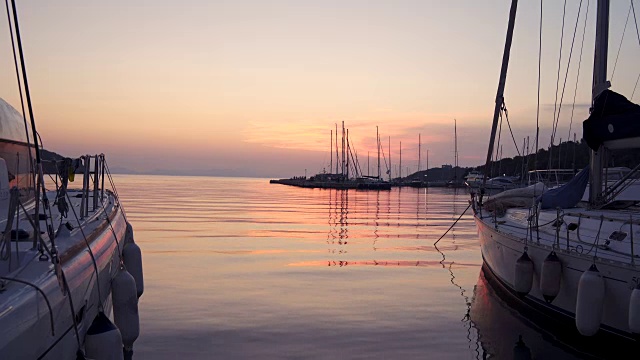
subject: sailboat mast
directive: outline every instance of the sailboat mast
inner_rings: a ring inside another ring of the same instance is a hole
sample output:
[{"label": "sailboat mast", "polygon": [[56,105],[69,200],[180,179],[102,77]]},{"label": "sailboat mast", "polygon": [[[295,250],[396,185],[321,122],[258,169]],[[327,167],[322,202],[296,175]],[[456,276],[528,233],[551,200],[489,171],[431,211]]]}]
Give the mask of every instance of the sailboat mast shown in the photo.
[{"label": "sailboat mast", "polygon": [[335,174],[339,174],[339,168],[338,170],[339,164],[338,166],[339,162],[338,141],[338,130],[337,123],[335,123],[335,142],[336,160],[336,165]]},{"label": "sailboat mast", "polygon": [[389,151],[388,153],[389,161],[389,165],[388,169],[389,173],[389,181],[391,181],[392,176],[391,174],[392,170],[391,172],[392,167],[391,162],[391,146],[390,135],[388,138],[388,147]]},{"label": "sailboat mast", "polygon": [[457,140],[457,121],[458,120],[454,119],[454,181],[457,185],[457,175],[458,159]]},{"label": "sailboat mast", "polygon": [[[611,85],[606,79],[607,68],[609,21],[609,0],[599,0],[597,6],[596,34],[595,39],[592,99],[592,103],[598,95]],[[596,151],[591,150],[590,159],[590,177],[589,200],[590,205],[597,205],[602,195],[602,146]]]},{"label": "sailboat mast", "polygon": [[349,138],[349,131],[350,130],[346,129],[346,150],[347,154],[346,161],[346,169],[347,179],[349,179],[349,157],[350,153]]},{"label": "sailboat mast", "polygon": [[377,177],[380,181],[381,177],[380,166],[380,139],[378,130],[378,126],[376,126],[377,145],[377,152],[378,152],[377,156],[378,156],[377,160],[378,166]]},{"label": "sailboat mast", "polygon": [[491,135],[488,149],[482,186],[483,190],[485,186],[487,177],[486,174],[490,164],[495,142],[495,137],[497,130],[498,121],[501,108],[504,102],[504,91],[511,47],[517,7],[518,0],[512,0],[511,5],[507,32],[502,62],[499,82],[496,96]]},{"label": "sailboat mast", "polygon": [[400,140],[399,153],[399,176],[398,174],[399,178],[403,177],[401,176],[402,162],[402,147],[401,142]]},{"label": "sailboat mast", "polygon": [[330,150],[330,165],[329,172],[331,172],[333,168],[333,130],[331,130],[330,139],[331,139]]},{"label": "sailboat mast", "polygon": [[345,134],[344,121],[342,121],[342,163],[342,174],[344,177],[345,173]]},{"label": "sailboat mast", "polygon": [[419,142],[418,159],[418,166],[417,170],[418,172],[420,171],[421,155],[421,134],[419,134]]}]

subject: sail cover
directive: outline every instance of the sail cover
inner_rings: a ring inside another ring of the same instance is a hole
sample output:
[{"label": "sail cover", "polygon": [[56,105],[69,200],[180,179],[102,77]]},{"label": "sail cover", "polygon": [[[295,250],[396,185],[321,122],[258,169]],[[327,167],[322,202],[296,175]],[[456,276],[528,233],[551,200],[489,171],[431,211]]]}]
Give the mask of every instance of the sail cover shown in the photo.
[{"label": "sail cover", "polygon": [[625,139],[640,137],[640,105],[634,104],[622,95],[610,90],[605,90],[595,99],[591,113],[588,119],[583,122],[583,136],[585,140],[590,148],[597,151],[600,146],[606,141]]},{"label": "sail cover", "polygon": [[540,198],[542,209],[563,208],[571,208],[576,206],[583,196],[589,179],[589,167],[587,166],[568,182],[565,184],[557,188],[551,189],[541,195]]}]

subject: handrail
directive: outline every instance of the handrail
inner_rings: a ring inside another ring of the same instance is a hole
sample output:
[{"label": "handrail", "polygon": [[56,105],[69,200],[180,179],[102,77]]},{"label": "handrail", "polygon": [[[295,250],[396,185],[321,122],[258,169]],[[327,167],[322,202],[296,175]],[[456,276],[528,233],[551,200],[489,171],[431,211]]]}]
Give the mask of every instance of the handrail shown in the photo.
[{"label": "handrail", "polygon": [[[640,225],[640,218],[635,218],[630,214],[628,220],[601,215],[597,216],[590,216],[583,213],[558,211],[555,216],[550,221],[540,224],[537,216],[532,211],[537,208],[535,205],[529,208],[529,215],[527,219],[528,224],[525,228],[502,221],[499,222],[495,211],[491,212],[490,219],[493,221],[493,225],[498,232],[505,231],[498,228],[498,223],[503,227],[514,229],[515,232],[508,232],[516,236],[521,232],[525,236],[521,240],[527,243],[535,230],[538,238],[537,244],[540,245],[540,229],[545,227],[555,222],[559,225],[550,232],[545,232],[550,238],[548,239],[554,248],[561,248],[559,243],[560,237],[559,230],[563,224],[566,228],[568,224],[565,217],[574,217],[578,218],[578,224],[577,231],[573,240],[569,235],[570,233],[567,227],[566,243],[567,251],[575,251],[584,255],[585,251],[580,244],[590,245],[590,249],[585,254],[590,254],[596,248],[596,257],[598,250],[605,251],[617,261],[627,263],[636,267],[634,238],[633,229],[633,225]],[[609,244],[600,244],[602,226],[605,221],[614,221],[622,223],[622,227],[628,224],[630,227],[630,236],[629,240],[630,252],[617,250],[608,246]],[[595,220],[600,224],[597,235],[593,236],[586,234],[580,234],[581,222],[583,218]],[[473,195],[472,202],[476,202],[475,206],[476,214],[483,208]]]},{"label": "handrail", "polygon": [[[46,162],[56,165],[55,179],[52,175],[51,180],[55,186],[55,198],[53,203],[57,206],[61,216],[60,221],[60,227],[63,223],[63,219],[67,217],[66,210],[70,207],[60,203],[68,201],[66,195],[69,178],[67,174],[71,171],[75,172],[79,162],[85,167],[81,172],[83,176],[80,202],[79,221],[87,218],[90,214],[103,209],[98,203],[104,199],[105,193],[105,179],[109,177],[109,184],[113,189],[113,182],[107,166],[104,154],[85,155],[73,160],[66,158],[62,160],[51,160]],[[9,214],[11,218],[19,218],[24,217],[33,229],[40,228],[40,221],[46,221],[46,232],[48,239],[43,236],[39,231],[35,231],[33,237],[33,249],[39,249],[42,256],[52,258],[51,244],[58,235],[53,226],[50,205],[45,193],[42,198],[38,195],[34,201],[45,203],[42,209],[41,215],[31,216],[19,199],[11,200],[17,204],[10,206]],[[6,260],[11,261],[13,251],[17,254],[19,250],[16,242],[16,248],[12,250],[10,245],[14,239],[10,236],[11,230],[19,230],[19,222],[13,221],[8,221],[7,226],[4,230],[5,235],[0,236],[0,260]],[[89,206],[89,196],[93,196],[93,206]]]},{"label": "handrail", "polygon": [[[633,169],[614,184],[610,187],[608,187],[602,195],[606,200],[611,194],[611,198],[609,201],[613,200],[617,195],[628,187],[635,179],[629,183],[623,184],[640,170],[640,163],[633,168]],[[616,189],[622,186],[617,192]]]}]

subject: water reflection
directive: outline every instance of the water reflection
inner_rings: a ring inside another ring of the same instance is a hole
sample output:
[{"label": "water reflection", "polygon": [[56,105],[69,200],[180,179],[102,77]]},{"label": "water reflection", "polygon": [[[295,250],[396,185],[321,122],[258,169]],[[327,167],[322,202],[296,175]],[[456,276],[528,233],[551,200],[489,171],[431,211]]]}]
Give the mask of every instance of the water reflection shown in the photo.
[{"label": "water reflection", "polygon": [[[442,189],[438,192],[425,188],[419,189],[403,190],[399,189],[389,192],[341,190],[325,190],[325,208],[327,229],[325,242],[328,246],[327,252],[333,256],[326,263],[345,266],[345,264],[370,264],[369,259],[375,264],[380,263],[380,258],[388,258],[389,254],[400,257],[396,260],[384,260],[397,264],[414,263],[423,261],[421,252],[431,252],[432,248],[426,244],[436,235],[441,235],[442,228],[450,225],[451,218],[456,218],[460,204],[463,200],[457,197],[443,199],[443,194],[450,189]],[[469,217],[460,221],[461,234],[468,237],[471,232]],[[441,249],[457,250],[456,235],[449,235],[453,241],[443,242]],[[475,241],[465,241],[464,247],[478,247]],[[410,218],[408,211],[412,206],[415,212],[414,219]],[[410,231],[407,227],[414,227],[415,231]],[[368,240],[371,247],[365,248]],[[304,262],[310,265],[317,262]],[[358,259],[367,258],[367,261]]]},{"label": "water reflection", "polygon": [[474,287],[470,310],[470,319],[477,331],[477,339],[484,357],[503,359],[568,359],[593,358],[586,354],[582,354],[580,358],[568,352],[559,346],[563,346],[542,332],[530,322],[530,320],[522,316],[495,294],[494,290],[486,278],[484,272],[480,271],[477,283]]},{"label": "water reflection", "polygon": [[467,205],[467,194],[449,189],[395,189],[385,192],[304,189],[270,184],[262,179],[118,176],[116,182],[144,257],[146,288],[140,304],[142,334],[136,343],[138,359],[211,358],[377,358],[512,359],[519,333],[534,358],[567,358],[562,351],[546,352],[539,350],[553,345],[511,310],[501,304],[479,275],[482,262],[475,228],[470,215],[465,215],[435,249],[432,245],[447,229]]},{"label": "water reflection", "polygon": [[349,190],[340,190],[330,189],[328,198],[329,202],[327,207],[329,211],[329,215],[328,219],[329,229],[327,237],[327,242],[330,246],[327,252],[334,254],[343,254],[347,253],[346,246],[348,244],[349,232],[349,210],[348,206],[349,198]]},{"label": "water reflection", "polygon": [[[465,325],[466,333],[466,337],[469,343],[469,347],[473,350],[476,359],[486,358],[486,354],[477,335],[478,333],[477,329],[474,323],[471,319],[471,307],[472,301],[467,294],[467,290],[457,282],[453,269],[454,262],[450,262],[446,266],[446,255],[438,246],[436,241],[433,246],[442,258],[439,262],[441,264],[442,268],[447,270],[449,274],[451,284],[458,289],[461,297],[463,298],[466,309],[464,315],[460,321]],[[457,189],[456,187],[453,197],[452,209],[451,213],[453,222],[458,217],[457,196]],[[449,232],[451,238],[451,242],[455,245],[456,237],[456,226],[454,225]],[[457,249],[454,245],[453,252]]]}]

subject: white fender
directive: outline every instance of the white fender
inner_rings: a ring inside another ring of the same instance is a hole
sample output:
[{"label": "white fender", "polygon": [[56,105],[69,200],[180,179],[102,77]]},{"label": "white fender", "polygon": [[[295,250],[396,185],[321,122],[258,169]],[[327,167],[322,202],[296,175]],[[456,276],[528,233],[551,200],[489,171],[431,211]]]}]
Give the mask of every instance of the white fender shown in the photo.
[{"label": "white fender", "polygon": [[118,271],[112,282],[112,293],[114,321],[122,335],[122,344],[125,350],[131,350],[134,342],[139,335],[139,325],[138,302],[136,291],[136,286],[134,278],[127,272],[126,268],[121,267]]},{"label": "white fender", "polygon": [[121,335],[118,329],[108,318],[103,312],[100,312],[93,321],[85,335],[85,341],[84,345],[86,358],[97,360],[123,360],[123,352],[121,347],[122,341]]},{"label": "white fender", "polygon": [[602,315],[605,292],[605,283],[603,278],[594,263],[588,270],[583,273],[579,281],[576,303],[576,313],[575,318],[577,330],[584,336],[591,336],[596,334],[600,327]]},{"label": "white fender", "polygon": [[560,291],[562,272],[562,264],[554,251],[552,251],[543,262],[540,280],[540,290],[545,300],[550,304],[556,297]]},{"label": "white fender", "polygon": [[137,244],[130,242],[125,245],[123,252],[123,261],[125,266],[127,270],[133,277],[135,281],[136,289],[136,294],[138,298],[143,294],[144,290],[143,268],[142,261],[141,251]]},{"label": "white fender", "polygon": [[533,281],[533,276],[534,268],[532,260],[529,257],[526,250],[525,250],[521,257],[516,261],[515,270],[515,276],[514,287],[519,296],[523,296],[529,293],[532,287]]},{"label": "white fender", "polygon": [[629,328],[632,333],[636,334],[640,334],[640,284],[638,284],[633,290],[630,297],[629,308]]}]

